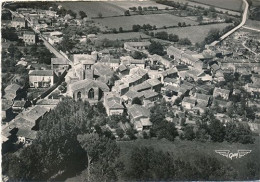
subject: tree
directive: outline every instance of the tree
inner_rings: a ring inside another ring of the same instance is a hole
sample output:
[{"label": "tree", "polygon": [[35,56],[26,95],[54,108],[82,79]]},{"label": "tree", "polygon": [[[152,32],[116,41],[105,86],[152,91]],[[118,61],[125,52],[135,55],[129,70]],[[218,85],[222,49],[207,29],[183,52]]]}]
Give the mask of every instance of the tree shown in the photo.
[{"label": "tree", "polygon": [[155,37],[160,39],[167,40],[168,40],[168,33],[164,31],[159,32],[155,33]]},{"label": "tree", "polygon": [[164,52],[164,48],[163,47],[159,42],[155,42],[153,41],[150,45],[148,49],[149,53],[152,54],[156,54],[161,55],[161,56],[165,54]]},{"label": "tree", "polygon": [[200,22],[204,21],[203,20],[203,16],[201,15],[197,17],[197,21]]},{"label": "tree", "polygon": [[16,32],[15,28],[11,28],[5,27],[7,28],[3,28],[1,29],[2,33],[2,38],[12,41],[18,41],[18,36]]},{"label": "tree", "polygon": [[79,15],[81,18],[82,19],[88,16],[86,14],[84,11],[79,11]]},{"label": "tree", "polygon": [[137,97],[135,97],[134,99],[133,97],[132,104],[132,105],[135,104],[142,105],[142,101]]},{"label": "tree", "polygon": [[183,38],[179,39],[179,44],[182,45],[191,45],[192,44],[191,41],[187,38]]},{"label": "tree", "polygon": [[125,16],[130,16],[130,11],[128,10],[127,9],[124,13]]},{"label": "tree", "polygon": [[169,34],[169,41],[178,42],[179,40],[179,39],[178,35],[174,34]]},{"label": "tree", "polygon": [[223,124],[224,123],[222,123],[218,120],[214,118],[212,118],[209,124],[209,133],[211,137],[211,139],[215,142],[223,142],[225,135],[225,128]]},{"label": "tree", "polygon": [[98,14],[99,19],[100,18],[104,17],[103,16],[103,15],[100,11]]},{"label": "tree", "polygon": [[219,39],[220,35],[220,31],[217,29],[212,29],[208,32],[207,36],[204,41],[208,44],[209,44],[218,39]]},{"label": "tree", "polygon": [[123,28],[121,27],[119,27],[119,32],[122,33],[123,32]]},{"label": "tree", "polygon": [[91,134],[78,135],[77,138],[81,145],[85,150],[87,154],[87,166],[88,170],[87,181],[116,181],[117,179],[117,174],[118,170],[122,167],[122,163],[119,164],[118,158],[120,151],[119,147],[117,146],[116,142],[108,138],[94,133],[89,133]]},{"label": "tree", "polygon": [[138,32],[141,28],[141,26],[139,25],[134,25],[133,24],[132,29],[134,32]]},{"label": "tree", "polygon": [[140,6],[138,6],[138,11],[142,11],[142,7]]},{"label": "tree", "polygon": [[178,22],[178,26],[181,27],[182,25],[182,23],[180,22]]},{"label": "tree", "polygon": [[121,138],[125,137],[124,136],[124,130],[121,128],[117,128],[116,131],[117,135]]}]

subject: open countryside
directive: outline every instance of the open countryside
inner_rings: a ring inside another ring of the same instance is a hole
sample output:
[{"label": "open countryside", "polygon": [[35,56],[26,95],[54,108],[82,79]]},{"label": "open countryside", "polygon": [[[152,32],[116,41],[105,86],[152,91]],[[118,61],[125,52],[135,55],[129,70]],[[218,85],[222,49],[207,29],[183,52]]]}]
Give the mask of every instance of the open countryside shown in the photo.
[{"label": "open countryside", "polygon": [[238,11],[240,11],[242,8],[242,0],[193,0],[191,1],[195,1],[195,2],[203,4],[212,6],[221,8],[229,10]]},{"label": "open countryside", "polygon": [[179,21],[180,22],[184,22],[187,24],[196,25],[199,23],[183,17],[180,17],[169,14],[151,14],[149,15],[138,15],[130,16],[116,17],[112,17],[100,19],[96,19],[95,21],[100,23],[111,28],[115,28],[117,29],[121,27],[125,30],[131,30],[133,25],[140,24],[138,25],[148,24],[148,23],[153,26],[155,25],[158,29],[164,26],[178,26]]},{"label": "open countryside", "polygon": [[102,2],[89,2],[91,1],[85,2],[72,2],[66,1],[68,2],[63,1],[65,2],[58,2],[58,4],[63,6],[65,9],[72,10],[78,13],[80,11],[85,11],[89,17],[98,17],[98,16],[100,12],[104,17],[109,16],[116,16],[123,15],[125,10],[125,9],[119,7],[110,3]]},{"label": "open countryside", "polygon": [[232,24],[225,23],[222,23],[218,24],[204,25],[196,26],[192,26],[177,28],[171,28],[156,30],[152,32],[158,32],[165,31],[169,34],[175,34],[179,36],[181,38],[189,38],[193,44],[198,43],[206,37],[208,33],[211,29],[217,29],[221,31],[222,30],[229,25],[231,25]]}]

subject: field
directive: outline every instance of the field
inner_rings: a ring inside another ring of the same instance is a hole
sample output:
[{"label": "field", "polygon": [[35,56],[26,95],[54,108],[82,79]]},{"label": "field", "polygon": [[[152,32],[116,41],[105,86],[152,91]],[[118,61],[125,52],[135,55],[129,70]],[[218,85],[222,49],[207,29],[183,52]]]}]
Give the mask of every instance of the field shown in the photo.
[{"label": "field", "polygon": [[88,2],[67,2],[63,1],[65,2],[59,2],[57,3],[61,5],[66,9],[71,10],[78,13],[80,11],[84,11],[87,15],[89,17],[98,17],[98,13],[102,13],[103,17],[109,16],[113,16],[124,15],[124,13],[125,9],[121,8],[118,6],[105,2]]},{"label": "field", "polygon": [[208,5],[221,8],[235,11],[240,11],[241,9],[242,4],[242,0],[192,0],[199,3]]},{"label": "field", "polygon": [[202,25],[198,26],[194,26],[178,28],[174,28],[162,29],[154,31],[155,32],[165,31],[169,33],[167,34],[173,33],[171,34],[175,34],[179,36],[179,38],[186,38],[186,37],[190,39],[193,44],[194,42],[194,44],[198,42],[198,43],[204,40],[204,39],[207,35],[210,30],[214,28],[221,30],[225,28],[226,26],[231,25],[226,23],[222,23],[220,24]]},{"label": "field", "polygon": [[260,21],[252,20],[248,19],[246,23],[246,26],[253,28],[258,29],[260,30]]},{"label": "field", "polygon": [[[129,161],[132,150],[136,147],[144,146],[148,147],[152,147],[156,150],[170,153],[175,159],[180,158],[183,160],[193,162],[197,155],[204,156],[208,156],[215,157],[226,164],[230,164],[241,173],[237,174],[245,179],[245,173],[247,168],[246,164],[250,161],[260,161],[260,154],[259,136],[254,144],[250,144],[242,145],[244,144],[235,143],[231,144],[226,142],[220,143],[214,143],[212,142],[204,143],[193,141],[186,141],[176,140],[172,142],[163,139],[161,140],[154,139],[146,140],[142,139],[134,141],[122,142],[118,142],[121,149],[120,157],[124,162],[127,167],[129,167]],[[235,159],[231,160],[214,152],[217,150],[230,150],[230,152],[234,153],[241,149],[246,150],[252,150],[251,153],[239,159]]]},{"label": "field", "polygon": [[198,23],[194,21],[181,17],[176,16],[168,14],[151,14],[149,15],[140,15],[130,16],[116,17],[112,17],[100,19],[95,19],[95,21],[101,24],[110,28],[116,28],[118,31],[119,27],[121,27],[125,30],[130,30],[132,29],[132,25],[137,24],[141,25],[145,24],[156,25],[157,28],[165,26],[177,26],[178,24],[178,22],[185,22],[186,24],[197,25]]},{"label": "field", "polygon": [[118,6],[127,10],[131,7],[136,7],[140,6],[143,7],[147,7],[151,6],[154,7],[158,7],[160,9],[165,9],[166,7],[173,8],[171,7],[157,3],[154,1],[110,1],[107,3],[112,4]]},{"label": "field", "polygon": [[[194,7],[199,6],[204,8],[208,8],[211,6],[204,4],[198,3],[194,1],[182,0],[170,0],[173,1],[183,3],[188,3],[188,5]],[[226,12],[226,11],[231,15],[238,15],[239,17],[240,13],[241,12],[239,12],[228,10],[224,7],[224,8],[215,7],[216,10],[219,11]],[[209,1],[213,1],[215,0],[211,0]],[[209,2],[206,0],[205,0],[205,1]],[[226,0],[221,0],[224,1]],[[235,0],[238,1],[240,0]]]},{"label": "field", "polygon": [[97,36],[99,40],[100,39],[101,40],[102,39],[106,39],[104,38],[111,40],[126,40],[131,39],[140,38],[140,37],[144,39],[151,37],[149,36],[148,36],[145,34],[141,32],[128,32],[130,33],[126,32],[128,33],[124,33],[110,34],[101,34]]}]

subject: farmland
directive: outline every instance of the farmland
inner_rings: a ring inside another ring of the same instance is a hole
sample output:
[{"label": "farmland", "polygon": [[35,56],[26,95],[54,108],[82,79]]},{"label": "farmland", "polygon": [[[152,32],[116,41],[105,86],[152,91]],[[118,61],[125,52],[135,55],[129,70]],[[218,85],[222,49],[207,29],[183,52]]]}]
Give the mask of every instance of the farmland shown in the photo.
[{"label": "farmland", "polygon": [[123,15],[125,10],[126,9],[120,8],[120,7],[113,4],[108,3],[104,2],[88,2],[67,2],[63,1],[65,2],[59,2],[58,4],[62,5],[64,8],[69,10],[69,9],[77,13],[80,11],[84,11],[88,16],[89,17],[98,17],[98,13],[102,13],[103,17],[110,16],[116,16]]},{"label": "farmland", "polygon": [[[196,1],[180,0],[170,0],[173,1],[181,3],[188,3],[188,5],[192,7],[196,7],[200,6],[201,7],[209,9],[208,8],[211,6],[207,4],[203,4]],[[231,15],[234,15],[239,16],[240,14],[241,13],[233,10],[228,10],[225,6],[224,8],[216,7],[214,8],[218,11],[227,12]],[[240,0],[236,0],[234,1],[238,1]],[[211,0],[213,1],[215,0]]]},{"label": "farmland", "polygon": [[169,35],[170,33],[175,34],[179,36],[179,38],[186,38],[186,37],[190,39],[193,44],[194,42],[194,44],[198,42],[198,43],[202,41],[207,35],[210,30],[214,28],[221,30],[225,28],[227,26],[232,24],[222,23],[220,24],[202,25],[198,26],[194,26],[178,28],[171,28],[159,30],[153,31],[155,32],[166,31]]},{"label": "farmland", "polygon": [[165,9],[167,7],[171,8],[171,7],[157,3],[154,1],[109,1],[108,3],[113,5],[118,6],[126,10],[127,10],[131,7],[137,7],[139,6],[144,7],[148,7],[150,6],[154,7],[158,7],[160,9]]},{"label": "farmland", "polygon": [[235,11],[240,11],[243,3],[242,4],[242,0],[192,0],[199,3],[208,5],[221,8]]},{"label": "farmland", "polygon": [[116,17],[112,17],[100,19],[95,19],[95,21],[101,24],[110,28],[114,28],[119,29],[117,28],[121,27],[125,30],[131,30],[133,25],[137,24],[141,25],[145,24],[156,25],[157,29],[158,28],[165,26],[177,26],[178,24],[178,22],[184,22],[188,25],[189,24],[193,25],[197,25],[198,23],[194,21],[181,17],[176,16],[168,14],[162,14],[154,15],[156,14],[152,14],[148,15],[140,15],[130,16]]},{"label": "farmland", "polygon": [[97,36],[98,39],[102,39],[117,40],[124,40],[135,39],[140,37],[144,39],[151,37],[149,36],[148,36],[141,32],[128,32],[130,33],[126,32],[128,33],[124,33],[110,34],[101,34]]},{"label": "farmland", "polygon": [[253,28],[260,29],[260,21],[252,20],[248,19],[246,23],[246,26]]}]

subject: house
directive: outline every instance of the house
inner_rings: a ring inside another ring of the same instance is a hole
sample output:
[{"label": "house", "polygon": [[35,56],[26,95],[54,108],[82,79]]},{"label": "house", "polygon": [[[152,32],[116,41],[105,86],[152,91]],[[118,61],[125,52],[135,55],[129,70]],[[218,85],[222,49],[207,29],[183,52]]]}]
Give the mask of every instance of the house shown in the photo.
[{"label": "house", "polygon": [[149,47],[151,43],[149,42],[125,42],[124,45],[124,49],[131,52],[132,51],[136,51],[141,50],[148,49],[148,47]]},{"label": "house", "polygon": [[7,86],[4,90],[5,93],[4,98],[6,98],[8,100],[12,101],[18,98],[22,90],[22,87],[20,85],[16,84],[11,84]]},{"label": "house", "polygon": [[9,119],[13,114],[12,110],[12,106],[13,102],[10,100],[4,99],[0,100],[2,101],[2,110],[1,114],[2,120],[3,122],[5,119]]},{"label": "house", "polygon": [[198,105],[201,101],[202,105],[204,101],[206,103],[206,107],[207,106],[210,100],[210,96],[205,94],[195,93],[195,97],[197,101],[197,103]]},{"label": "house", "polygon": [[260,83],[255,84],[249,83],[247,83],[244,87],[246,91],[251,93],[252,95],[253,93],[254,92],[260,92]]},{"label": "house", "polygon": [[104,106],[106,110],[106,112],[108,116],[113,115],[122,115],[124,111],[124,106],[122,104],[121,98],[115,93],[109,92],[105,92],[104,95]]},{"label": "house", "polygon": [[97,60],[97,54],[90,54],[92,55],[86,54],[74,54],[73,53],[72,58],[74,65],[81,64],[83,67],[83,69],[91,69],[91,68],[95,63]]},{"label": "house", "polygon": [[86,79],[84,80],[77,81],[73,83],[72,83],[67,86],[67,95],[75,99],[75,100],[79,100],[80,99],[89,101],[94,102],[100,101],[104,94],[104,92],[109,92],[109,88],[105,83],[95,80]]},{"label": "house", "polygon": [[125,94],[125,93],[129,91],[129,86],[130,85],[126,84],[120,80],[115,82],[115,86],[112,87],[112,91],[117,93],[121,96]]},{"label": "house", "polygon": [[119,72],[119,74],[124,76],[125,75],[129,74],[129,72],[128,68],[124,65],[119,65],[117,69],[117,72]]},{"label": "house", "polygon": [[228,100],[230,95],[230,90],[218,88],[216,86],[213,92],[213,97],[215,98],[219,96],[226,100]]},{"label": "house", "polygon": [[159,94],[156,92],[152,90],[148,90],[140,92],[140,93],[144,95],[144,100],[146,100],[155,101],[159,99]]},{"label": "house", "polygon": [[152,124],[149,119],[150,115],[150,111],[144,107],[136,104],[134,104],[128,108],[128,112],[130,119],[131,123],[135,124],[134,125],[134,128],[138,130],[138,131],[142,131],[148,129],[152,126]]},{"label": "house", "polygon": [[67,71],[70,67],[70,63],[68,59],[64,58],[51,58],[51,69],[54,70],[54,71],[59,77],[66,69]]},{"label": "house", "polygon": [[132,75],[137,75],[141,77],[141,80],[142,82],[148,79],[148,71],[142,68],[136,67],[131,69],[130,70],[129,74]]},{"label": "house", "polygon": [[163,72],[162,71],[163,78],[176,78],[178,75],[178,71],[176,67],[174,67],[169,69],[168,69]]},{"label": "house", "polygon": [[24,18],[16,17],[15,16],[11,22],[11,27],[18,28],[26,28],[27,24]]},{"label": "house", "polygon": [[45,88],[49,87],[53,85],[57,78],[57,77],[53,70],[30,70],[29,73],[29,81],[30,87],[39,88]]},{"label": "house", "polygon": [[187,97],[184,97],[183,101],[182,99],[182,106],[187,109],[193,109],[191,108],[195,107],[196,101],[195,99]]},{"label": "house", "polygon": [[122,96],[121,97],[126,104],[131,104],[134,98],[138,98],[142,101],[144,97],[143,93],[142,92],[138,92],[133,90],[130,90],[127,92]]},{"label": "house", "polygon": [[194,57],[190,54],[178,49],[172,46],[171,46],[167,48],[167,56],[168,54],[169,58],[172,58],[177,61],[181,64],[190,65],[194,66],[195,62],[196,62],[200,60]]},{"label": "house", "polygon": [[35,33],[31,31],[25,31],[23,34],[23,40],[25,43],[26,44],[31,45],[36,43],[37,41],[37,39],[35,38],[37,38]]},{"label": "house", "polygon": [[15,100],[12,106],[12,109],[14,113],[18,113],[24,110],[24,109],[30,105],[30,102],[29,101],[21,100]]},{"label": "house", "polygon": [[45,108],[49,110],[52,110],[57,106],[60,101],[59,99],[41,99],[37,101],[36,104],[38,106],[44,107]]},{"label": "house", "polygon": [[141,59],[133,59],[130,61],[130,65],[131,65],[144,69],[145,67],[145,60]]}]

